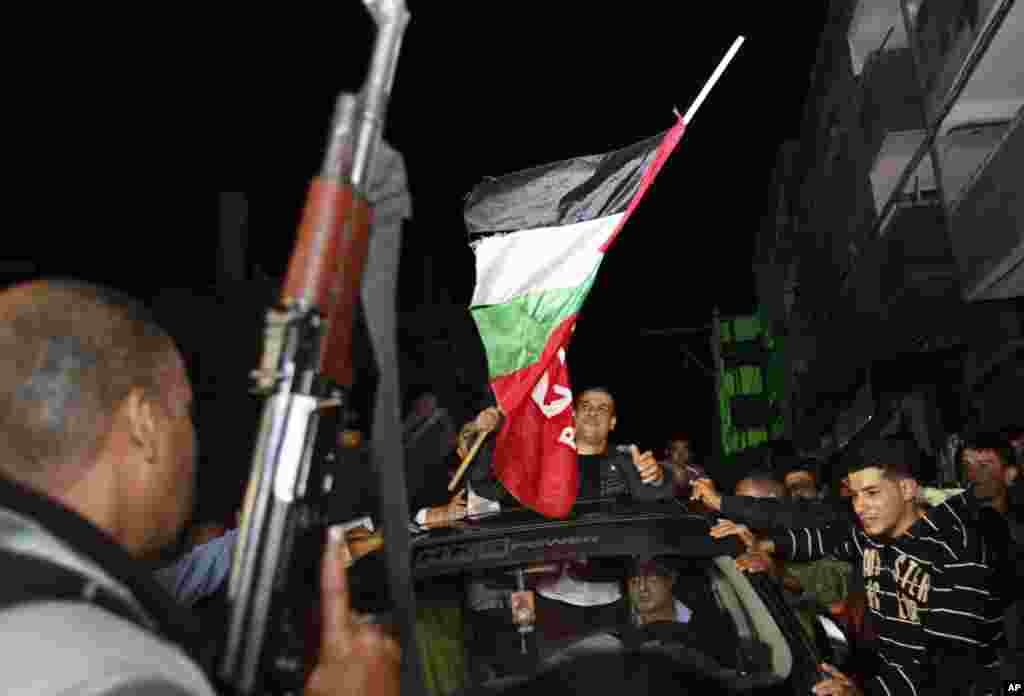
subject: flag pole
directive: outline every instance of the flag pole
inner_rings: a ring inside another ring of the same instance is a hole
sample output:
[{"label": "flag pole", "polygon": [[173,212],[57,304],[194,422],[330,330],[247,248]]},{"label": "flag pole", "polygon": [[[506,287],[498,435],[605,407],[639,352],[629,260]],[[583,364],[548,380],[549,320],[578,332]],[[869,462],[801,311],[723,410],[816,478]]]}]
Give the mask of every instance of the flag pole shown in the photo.
[{"label": "flag pole", "polygon": [[[744,41],[744,36],[738,36],[732,45],[685,114],[682,119],[687,126],[691,124],[696,112],[708,95],[710,91],[721,76],[728,65],[735,56]],[[678,109],[675,112],[678,117]]]},{"label": "flag pole", "polygon": [[481,430],[478,435],[476,440],[453,477],[448,487],[449,492],[453,491],[461,479],[465,471],[477,453],[486,437],[492,431],[488,430]]}]

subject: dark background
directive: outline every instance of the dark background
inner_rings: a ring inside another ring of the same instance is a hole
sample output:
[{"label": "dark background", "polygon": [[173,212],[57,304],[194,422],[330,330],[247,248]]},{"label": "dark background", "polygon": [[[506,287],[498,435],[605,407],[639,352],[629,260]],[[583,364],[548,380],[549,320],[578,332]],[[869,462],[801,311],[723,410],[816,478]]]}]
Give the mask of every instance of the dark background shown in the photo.
[{"label": "dark background", "polygon": [[[674,427],[688,428],[706,453],[712,416],[712,379],[684,355],[683,345],[710,367],[709,334],[645,335],[644,331],[707,326],[715,304],[727,315],[752,312],[756,305],[751,267],[754,232],[773,205],[770,185],[776,150],[782,141],[796,136],[824,14],[823,2],[782,7],[773,3],[413,2],[384,136],[405,158],[415,212],[404,229],[399,305],[403,314],[431,318],[430,307],[447,304],[464,313],[473,288],[473,262],[460,216],[463,198],[480,179],[556,160],[619,148],[672,126],[674,107],[684,112],[737,34],[748,40],[688,129],[679,147],[610,252],[584,310],[569,354],[574,387],[597,383],[611,386],[619,401],[619,439],[657,447]],[[230,24],[202,42],[201,54],[191,51],[195,33],[177,35],[159,68],[123,83],[133,110],[124,131],[110,136],[119,148],[140,149],[114,180],[76,170],[75,183],[88,201],[73,225],[61,225],[54,234],[20,234],[4,255],[5,282],[40,274],[68,274],[114,285],[156,302],[178,337],[200,382],[200,435],[212,467],[230,471],[226,460],[247,462],[254,423],[246,405],[245,381],[258,356],[261,310],[273,295],[250,290],[245,306],[210,299],[217,279],[218,190],[244,190],[248,199],[249,277],[274,277],[285,269],[309,178],[320,165],[334,101],[340,90],[357,91],[369,62],[372,24],[361,3],[351,1],[340,11],[305,17],[294,29],[286,12],[277,30]],[[33,209],[36,225],[63,202],[56,196]],[[405,375],[408,386],[427,388],[430,378]]]}]

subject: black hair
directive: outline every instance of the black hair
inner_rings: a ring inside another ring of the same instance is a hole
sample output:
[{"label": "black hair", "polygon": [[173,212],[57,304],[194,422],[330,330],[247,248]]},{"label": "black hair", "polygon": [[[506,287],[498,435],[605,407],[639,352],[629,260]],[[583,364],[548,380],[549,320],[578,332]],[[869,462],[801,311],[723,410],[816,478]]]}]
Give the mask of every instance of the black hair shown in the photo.
[{"label": "black hair", "polygon": [[891,480],[905,478],[917,479],[921,471],[923,462],[921,451],[915,442],[905,437],[888,437],[867,441],[847,455],[845,468],[848,475],[869,468],[880,468],[884,473],[886,478]]},{"label": "black hair", "polygon": [[584,393],[591,392],[599,392],[605,394],[614,401],[615,397],[614,395],[608,387],[600,385],[594,385],[592,386],[588,386],[582,389],[576,391],[573,402],[575,406]]},{"label": "black hair", "polygon": [[769,469],[756,468],[747,472],[740,480],[750,480],[756,482],[783,483],[782,479],[773,471]]},{"label": "black hair", "polygon": [[784,481],[787,475],[794,472],[805,471],[810,473],[817,483],[819,478],[818,471],[818,464],[815,460],[808,458],[794,455],[780,458],[775,461],[775,470],[779,478]]},{"label": "black hair", "polygon": [[671,577],[679,574],[674,561],[671,557],[663,556],[638,556],[630,559],[627,568],[628,575],[631,576],[639,575],[642,571],[646,574],[650,574],[650,571],[656,571],[657,574],[666,577]]},{"label": "black hair", "polygon": [[1005,468],[1016,464],[1015,453],[1007,436],[1001,431],[980,431],[966,434],[962,440],[957,459],[962,463],[964,451],[969,449],[977,451],[984,450],[994,451],[1001,460]]},{"label": "black hair", "polygon": [[689,431],[681,429],[673,430],[665,442],[665,446],[669,446],[676,441],[684,441],[690,444],[691,448],[693,447],[693,438]]}]

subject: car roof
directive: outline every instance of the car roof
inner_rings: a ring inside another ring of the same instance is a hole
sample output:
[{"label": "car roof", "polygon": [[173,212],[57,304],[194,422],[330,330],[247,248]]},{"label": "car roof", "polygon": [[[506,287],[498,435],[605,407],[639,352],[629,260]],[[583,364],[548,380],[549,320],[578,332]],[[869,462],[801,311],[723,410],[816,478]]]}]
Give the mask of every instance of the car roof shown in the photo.
[{"label": "car roof", "polygon": [[447,527],[428,530],[414,536],[411,545],[411,565],[413,576],[417,579],[481,570],[588,557],[670,555],[696,559],[738,555],[743,550],[737,538],[713,539],[708,533],[712,519],[706,515],[692,512],[676,500],[644,502],[620,500],[603,500],[579,502],[566,519],[546,518],[530,510],[521,508],[464,520]]}]

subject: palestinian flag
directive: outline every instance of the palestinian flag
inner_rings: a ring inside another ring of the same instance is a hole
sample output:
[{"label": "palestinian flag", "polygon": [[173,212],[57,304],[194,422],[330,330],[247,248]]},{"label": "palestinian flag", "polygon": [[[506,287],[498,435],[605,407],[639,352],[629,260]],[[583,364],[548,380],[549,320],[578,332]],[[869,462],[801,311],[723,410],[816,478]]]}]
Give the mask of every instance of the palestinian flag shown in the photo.
[{"label": "palestinian flag", "polygon": [[498,478],[521,503],[549,517],[567,516],[577,496],[579,474],[575,447],[571,389],[566,364],[566,350],[581,307],[592,285],[604,255],[682,136],[685,124],[681,118],[670,130],[617,151],[558,162],[483,181],[468,196],[464,214],[476,261],[476,286],[470,309],[484,343],[492,388],[506,419],[496,438],[494,465]]}]

